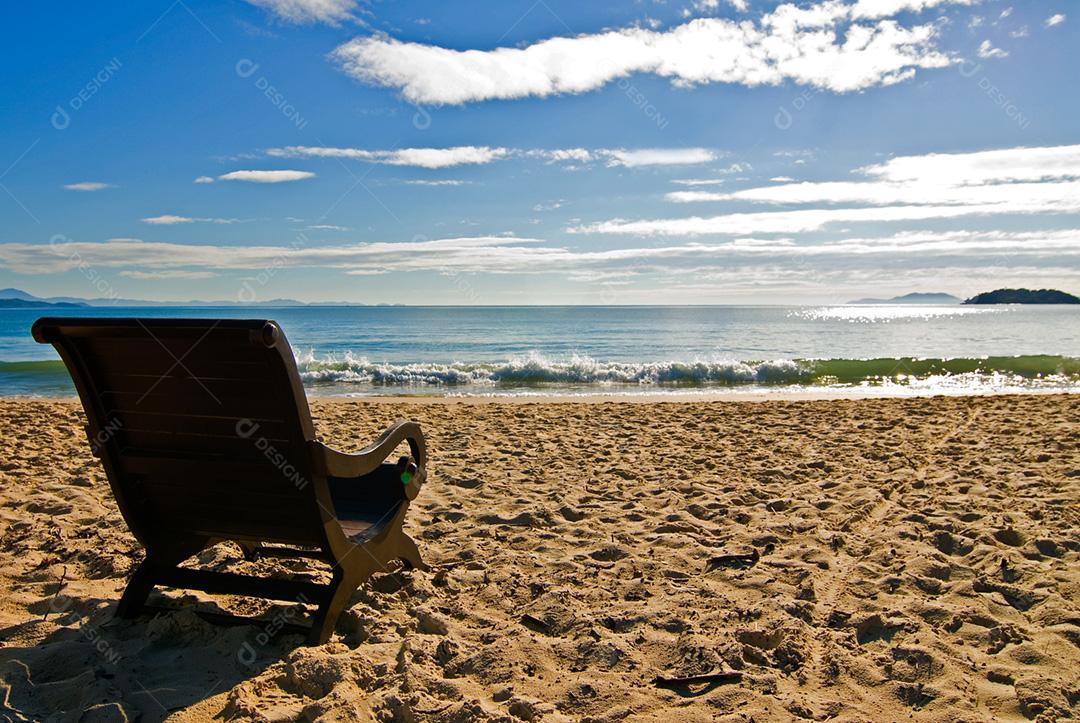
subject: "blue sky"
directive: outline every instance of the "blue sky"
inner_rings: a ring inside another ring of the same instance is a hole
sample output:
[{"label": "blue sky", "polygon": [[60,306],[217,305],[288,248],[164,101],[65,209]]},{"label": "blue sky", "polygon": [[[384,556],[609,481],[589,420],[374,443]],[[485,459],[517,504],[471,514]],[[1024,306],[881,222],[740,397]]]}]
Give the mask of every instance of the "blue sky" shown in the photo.
[{"label": "blue sky", "polygon": [[29,4],[8,10],[0,56],[0,283],[43,295],[264,300],[279,296],[320,301],[456,304],[825,302],[919,290],[969,294],[1001,285],[1053,286],[1080,292],[1080,108],[1075,79],[1079,42],[1075,2],[970,0],[813,0],[796,4],[731,0],[601,3],[540,1],[493,3],[359,2],[352,0],[164,1],[143,3]]}]

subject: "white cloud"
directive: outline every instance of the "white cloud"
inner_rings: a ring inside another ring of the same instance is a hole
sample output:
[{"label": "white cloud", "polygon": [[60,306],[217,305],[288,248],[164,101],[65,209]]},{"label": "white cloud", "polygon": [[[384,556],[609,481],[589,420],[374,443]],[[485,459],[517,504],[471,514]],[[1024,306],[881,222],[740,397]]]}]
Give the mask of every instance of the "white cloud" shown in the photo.
[{"label": "white cloud", "polygon": [[931,182],[923,183],[840,182],[797,183],[748,189],[730,193],[716,193],[697,191],[683,191],[666,194],[667,199],[679,203],[711,201],[744,201],[775,204],[803,204],[946,205],[981,206],[994,203],[1005,209],[1018,208],[1017,212],[1028,212],[1032,209],[1054,212],[1073,210],[1080,195],[1080,181],[1067,182],[994,184],[977,186],[953,186]]},{"label": "white cloud", "polygon": [[1073,197],[1062,202],[1052,211],[1039,204],[1015,203],[971,205],[939,205],[883,206],[868,208],[822,208],[768,212],[733,213],[714,216],[639,220],[616,219],[571,227],[566,230],[571,233],[589,233],[646,236],[690,236],[770,233],[803,233],[822,230],[830,224],[843,223],[885,223],[905,221],[921,221],[983,215],[1058,212],[1080,212],[1080,198]]},{"label": "white cloud", "polygon": [[729,271],[742,260],[768,261],[788,266],[784,272],[796,276],[806,271],[789,267],[792,259],[825,260],[835,269],[838,263],[859,265],[858,259],[866,259],[865,268],[880,270],[881,256],[908,259],[933,269],[941,268],[941,258],[969,258],[974,263],[993,255],[1025,258],[1030,263],[1061,263],[1067,259],[1080,260],[1080,228],[1046,231],[980,231],[904,232],[891,235],[841,238],[823,243],[797,243],[791,238],[763,239],[749,236],[708,243],[692,242],[597,250],[551,246],[538,239],[507,236],[488,236],[327,246],[233,246],[145,242],[133,239],[57,244],[0,243],[0,261],[17,273],[32,274],[64,272],[85,264],[97,269],[120,269],[120,275],[136,278],[203,278],[208,275],[273,267],[334,269],[352,276],[395,272],[570,274],[599,278],[650,272],[694,274]]},{"label": "white cloud", "polygon": [[673,179],[671,182],[675,184],[689,187],[712,186],[721,185],[726,182],[725,179]]},{"label": "white cloud", "polygon": [[526,151],[525,155],[529,157],[537,157],[546,159],[549,162],[562,162],[587,163],[594,160],[593,153],[586,149],[582,148],[571,148],[567,149],[537,150]]},{"label": "white cloud", "polygon": [[112,184],[101,182],[80,182],[63,185],[64,189],[82,192],[90,192],[113,188]]},{"label": "white cloud", "polygon": [[217,272],[207,271],[161,270],[162,271],[146,271],[128,270],[119,272],[119,276],[141,280],[184,279],[203,279],[212,278],[218,276]]},{"label": "white cloud", "polygon": [[318,23],[324,23],[336,25],[345,20],[355,19],[353,14],[358,8],[356,0],[245,0],[250,4],[268,10],[286,21],[299,24]]},{"label": "white cloud", "polygon": [[435,187],[452,186],[459,186],[464,185],[468,182],[462,180],[454,179],[444,179],[440,180],[408,180],[404,181],[405,184],[410,185]]},{"label": "white cloud", "polygon": [[597,154],[606,156],[608,166],[615,166],[636,167],[658,165],[685,165],[706,163],[711,162],[717,158],[716,154],[706,148],[677,148],[675,149],[640,149],[636,150],[610,149],[598,151]]},{"label": "white cloud", "polygon": [[580,165],[596,162],[602,162],[611,167],[625,167],[629,168],[662,165],[688,165],[706,163],[716,160],[721,155],[710,149],[695,147],[687,148],[644,148],[640,149],[608,148],[589,149],[581,148],[514,150],[511,155],[518,155],[528,158],[536,158],[544,160],[548,163],[558,163]]},{"label": "white cloud", "polygon": [[155,225],[174,225],[192,223],[209,223],[225,225],[237,223],[241,223],[241,219],[210,218],[200,217],[190,217],[168,214],[158,216],[139,219],[144,223]]},{"label": "white cloud", "polygon": [[[693,0],[691,7],[683,10],[682,17],[688,17],[695,13],[711,13],[717,11],[721,5],[721,0]],[[746,12],[749,7],[748,0],[724,0],[725,3],[729,5],[735,10],[739,12]]]},{"label": "white cloud", "polygon": [[[592,149],[578,148],[554,149],[521,149],[481,146],[462,146],[443,148],[369,149],[335,147],[290,146],[281,148],[271,148],[266,151],[267,155],[280,158],[343,158],[387,165],[438,169],[466,165],[481,165],[512,158],[540,159],[548,163],[577,164],[604,162],[609,166],[634,167],[661,165],[684,165],[706,163],[717,159],[719,155],[710,149],[693,147],[687,148],[649,148],[637,149],[609,148]],[[742,171],[750,166],[735,164],[729,172]],[[431,182],[416,185],[438,185]]]},{"label": "white cloud", "polygon": [[311,178],[316,175],[311,172],[292,170],[238,170],[218,176],[218,180],[251,182],[256,183],[277,183],[297,181]]},{"label": "white cloud", "polygon": [[1066,21],[1066,14],[1054,14],[1047,18],[1044,24],[1047,27],[1053,27],[1063,23]]},{"label": "white cloud", "polygon": [[483,146],[461,146],[445,148],[411,148],[388,150],[371,150],[354,148],[291,146],[283,148],[272,148],[267,150],[268,155],[276,157],[311,157],[355,159],[375,163],[397,166],[412,166],[433,169],[465,165],[486,164],[505,157],[510,153],[508,149]]},{"label": "white cloud", "polygon": [[937,25],[928,24],[905,27],[893,20],[876,20],[871,25],[853,21],[882,18],[899,10],[943,4],[943,0],[887,2],[865,0],[855,5],[829,0],[803,8],[784,3],[758,21],[699,18],[663,32],[636,27],[578,36],[550,38],[522,48],[501,47],[490,50],[456,50],[377,35],[357,38],[337,48],[332,54],[346,73],[366,82],[399,89],[406,100],[416,103],[445,104],[587,92],[634,73],[653,73],[683,87],[713,83],[730,83],[748,86],[775,85],[789,81],[842,93],[896,83],[911,78],[917,69],[946,67],[953,61],[935,48]]},{"label": "white cloud", "polygon": [[[621,218],[571,228],[571,232],[588,233],[655,235],[693,235],[755,233],[790,233],[819,231],[830,224],[848,222],[896,222],[980,216],[1080,213],[1080,145],[1051,147],[1002,149],[982,152],[898,157],[857,170],[870,180],[857,181],[787,183],[728,192],[691,190],[668,192],[667,199],[680,203],[703,202],[734,202],[795,205],[815,204],[823,207],[770,212],[735,213],[706,217],[629,221]],[[877,208],[838,208],[846,204],[872,205]]]},{"label": "white cloud", "polygon": [[993,46],[989,39],[982,41],[977,51],[979,57],[985,59],[1003,58],[1008,57],[1009,53],[1002,49]]},{"label": "white cloud", "polygon": [[771,182],[780,183],[787,183],[794,182],[796,179],[786,176],[777,176],[769,179]]},{"label": "white cloud", "polygon": [[1014,7],[1010,6],[1003,9],[999,15],[999,20],[1008,18],[1012,15]]},{"label": "white cloud", "polygon": [[152,225],[174,225],[195,222],[194,218],[175,215],[159,215],[161,216],[142,218],[141,221]]},{"label": "white cloud", "polygon": [[946,4],[966,5],[972,5],[980,0],[858,0],[852,11],[852,17],[859,19],[875,19],[894,16],[904,11],[919,12]]},{"label": "white cloud", "polygon": [[350,228],[337,225],[327,224],[316,224],[307,226],[305,229],[314,230],[350,231]]},{"label": "white cloud", "polygon": [[1058,178],[1080,178],[1080,144],[1062,146],[1022,147],[965,153],[945,153],[895,157],[883,163],[858,169],[862,172],[885,181],[901,182],[916,181],[929,181],[956,185],[998,182],[1033,181]]},{"label": "white cloud", "polygon": [[542,240],[509,236],[478,236],[399,242],[380,242],[325,246],[233,246],[148,242],[137,239],[123,238],[100,242],[72,241],[60,244],[0,244],[0,262],[20,273],[46,273],[67,271],[85,263],[94,267],[146,270],[208,269],[217,271],[263,269],[275,266],[336,268],[346,270],[380,268],[392,265],[403,270],[459,267],[474,270],[504,270],[509,266],[525,270],[538,259],[560,252],[556,249],[538,247]]},{"label": "white cloud", "polygon": [[194,179],[193,183],[198,184],[209,184],[214,182],[214,178],[209,176],[199,176]]}]

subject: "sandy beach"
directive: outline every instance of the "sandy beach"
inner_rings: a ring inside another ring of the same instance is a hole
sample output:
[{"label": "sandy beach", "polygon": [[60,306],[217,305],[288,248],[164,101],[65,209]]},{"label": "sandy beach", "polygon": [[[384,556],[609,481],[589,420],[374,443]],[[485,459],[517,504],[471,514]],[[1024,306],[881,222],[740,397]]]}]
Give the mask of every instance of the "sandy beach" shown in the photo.
[{"label": "sandy beach", "polygon": [[[342,449],[357,449],[397,417],[419,420],[428,438],[431,473],[405,525],[434,571],[386,572],[356,594],[331,643],[309,649],[276,629],[303,614],[294,607],[236,598],[161,592],[180,612],[130,622],[111,619],[123,584],[142,553],[120,517],[99,464],[90,454],[77,401],[0,400],[0,587],[0,717],[16,721],[61,720],[712,721],[960,721],[1065,719],[1080,708],[1080,395],[736,402],[489,402],[315,401],[312,409],[321,438]],[[221,544],[188,564],[209,569],[327,577],[316,563],[273,560],[246,563],[232,544]],[[215,627],[190,612],[193,606],[268,616],[266,627]],[[725,677],[683,684],[671,679],[717,673]]]}]

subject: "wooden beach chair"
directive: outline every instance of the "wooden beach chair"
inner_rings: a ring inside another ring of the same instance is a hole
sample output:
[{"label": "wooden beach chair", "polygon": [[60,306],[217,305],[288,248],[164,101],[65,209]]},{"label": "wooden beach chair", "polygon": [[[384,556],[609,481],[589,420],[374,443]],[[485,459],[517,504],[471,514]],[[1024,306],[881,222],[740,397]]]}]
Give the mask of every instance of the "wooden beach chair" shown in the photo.
[{"label": "wooden beach chair", "polygon": [[[401,530],[408,506],[425,480],[425,441],[418,425],[404,420],[393,425],[369,446],[354,454],[342,453],[318,441],[290,346],[276,322],[263,320],[93,318],[40,318],[32,327],[35,340],[53,345],[67,366],[89,420],[86,431],[93,453],[100,458],[124,520],[147,552],[120,599],[117,615],[128,619],[139,615],[151,590],[157,585],[318,605],[307,637],[310,645],[328,641],[337,618],[358,586],[393,560],[425,570],[415,542]],[[333,568],[330,584],[197,570],[179,564],[204,549],[225,539],[237,542],[248,556],[303,557],[321,560]],[[407,442],[410,455],[386,462],[401,442]],[[238,620],[230,616],[208,615],[222,623]]]}]

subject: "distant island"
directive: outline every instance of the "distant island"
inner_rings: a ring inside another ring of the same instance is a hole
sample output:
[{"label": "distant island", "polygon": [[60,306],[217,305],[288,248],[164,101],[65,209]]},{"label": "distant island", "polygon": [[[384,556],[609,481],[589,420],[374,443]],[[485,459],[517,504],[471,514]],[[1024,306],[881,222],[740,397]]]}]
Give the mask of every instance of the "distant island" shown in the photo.
[{"label": "distant island", "polygon": [[1080,304],[1080,298],[1062,291],[1049,289],[1032,290],[1022,288],[1018,289],[1000,289],[979,294],[964,301],[963,304]]},{"label": "distant island", "polygon": [[31,300],[16,298],[0,298],[0,309],[8,308],[23,309],[48,308],[71,308],[86,307],[87,304],[76,303],[72,302],[49,302],[35,299]]},{"label": "distant island", "polygon": [[887,299],[873,298],[859,299],[847,302],[850,304],[957,304],[961,303],[961,299],[950,294],[944,293],[925,293],[915,292]]}]

